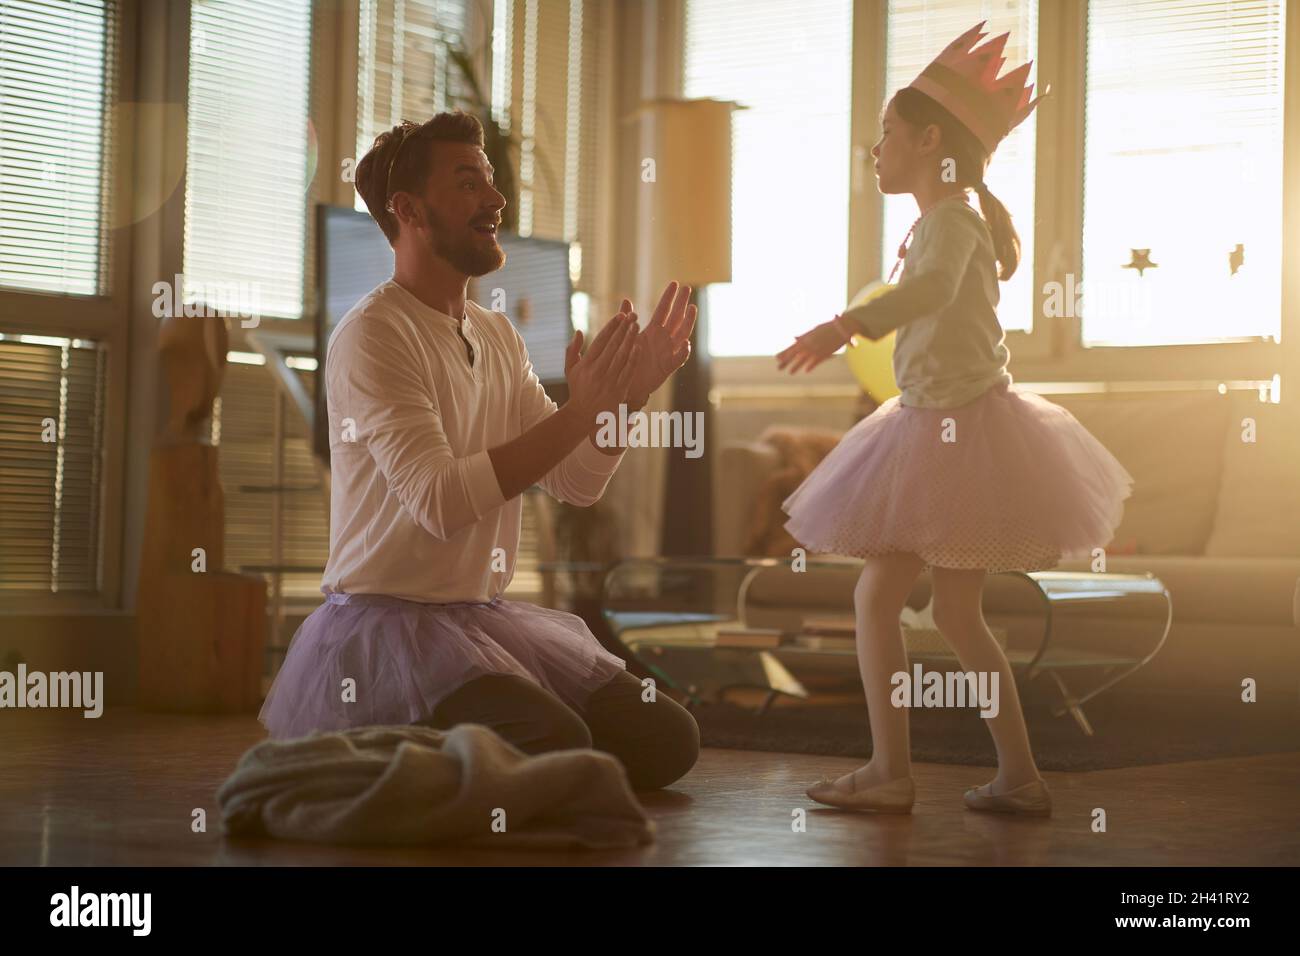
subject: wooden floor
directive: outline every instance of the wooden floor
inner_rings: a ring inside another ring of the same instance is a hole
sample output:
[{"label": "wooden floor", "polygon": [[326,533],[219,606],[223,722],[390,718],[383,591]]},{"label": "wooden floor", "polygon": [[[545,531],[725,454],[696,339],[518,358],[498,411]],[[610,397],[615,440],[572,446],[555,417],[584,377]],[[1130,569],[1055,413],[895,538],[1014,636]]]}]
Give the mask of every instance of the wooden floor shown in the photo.
[{"label": "wooden floor", "polygon": [[[658,830],[658,842],[634,851],[551,853],[430,849],[384,850],[225,839],[214,794],[245,749],[263,739],[262,729],[253,717],[169,717],[109,709],[98,721],[54,711],[7,711],[0,715],[0,865],[502,865],[1224,865],[1300,865],[1300,753],[1078,773],[1047,773],[1056,808],[1050,820],[1010,818],[968,811],[960,801],[963,789],[991,778],[991,768],[917,764],[918,802],[911,817],[875,816],[823,808],[803,795],[805,787],[826,773],[848,771],[860,762],[852,759],[706,749],[694,770],[669,790],[640,795]],[[198,806],[208,810],[208,832],[191,833],[191,811]],[[1099,806],[1108,812],[1108,833],[1092,833],[1092,811]],[[792,811],[807,809],[807,832],[791,832]]]}]

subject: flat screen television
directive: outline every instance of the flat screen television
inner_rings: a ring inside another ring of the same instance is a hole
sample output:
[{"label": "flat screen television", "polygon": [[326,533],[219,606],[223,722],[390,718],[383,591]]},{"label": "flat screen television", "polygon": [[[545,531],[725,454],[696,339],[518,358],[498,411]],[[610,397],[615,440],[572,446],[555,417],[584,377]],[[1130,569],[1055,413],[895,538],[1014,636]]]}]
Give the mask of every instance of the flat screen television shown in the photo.
[{"label": "flat screen television", "polygon": [[[469,297],[485,307],[504,312],[519,330],[539,379],[553,399],[560,403],[568,396],[564,373],[564,352],[572,335],[569,245],[564,242],[501,233],[498,238],[508,257],[503,269],[470,281]],[[324,371],[329,338],[339,321],[362,297],[393,275],[393,249],[368,213],[345,207],[320,205],[317,212],[318,264],[317,274],[319,308],[316,325],[316,356],[319,368],[316,379],[314,449],[328,462],[329,443]]]}]

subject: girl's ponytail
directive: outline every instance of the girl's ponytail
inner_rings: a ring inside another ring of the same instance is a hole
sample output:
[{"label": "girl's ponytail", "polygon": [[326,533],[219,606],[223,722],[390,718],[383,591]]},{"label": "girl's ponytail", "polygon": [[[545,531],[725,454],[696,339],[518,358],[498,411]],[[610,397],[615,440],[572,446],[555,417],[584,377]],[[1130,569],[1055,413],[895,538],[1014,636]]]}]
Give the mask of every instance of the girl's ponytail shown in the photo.
[{"label": "girl's ponytail", "polygon": [[1021,243],[1007,209],[989,190],[982,177],[990,159],[989,152],[968,128],[932,98],[912,87],[903,87],[894,94],[892,101],[898,116],[919,129],[931,124],[938,126],[941,134],[945,158],[951,158],[957,171],[956,183],[974,189],[979,196],[980,211],[990,228],[996,260],[999,266],[998,279],[1008,281],[1017,270],[1021,256]]},{"label": "girl's ponytail", "polygon": [[979,197],[981,215],[989,225],[992,235],[995,255],[1000,267],[998,276],[1001,281],[1008,281],[1017,270],[1021,256],[1021,242],[1008,211],[999,199],[991,193],[986,184],[982,180],[973,185]]}]

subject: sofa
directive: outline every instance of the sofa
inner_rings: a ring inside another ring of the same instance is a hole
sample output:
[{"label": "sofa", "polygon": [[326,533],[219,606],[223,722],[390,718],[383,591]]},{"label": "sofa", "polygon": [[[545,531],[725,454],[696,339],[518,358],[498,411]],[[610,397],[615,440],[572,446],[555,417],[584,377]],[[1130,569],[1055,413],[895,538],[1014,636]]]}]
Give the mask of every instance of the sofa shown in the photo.
[{"label": "sofa", "polygon": [[[1043,396],[1065,407],[1125,465],[1136,481],[1119,527],[1106,549],[1106,571],[1155,574],[1168,588],[1173,604],[1173,626],[1160,653],[1108,693],[1180,692],[1240,694],[1245,678],[1254,678],[1260,696],[1300,693],[1300,422],[1292,404],[1262,403],[1256,391],[1197,391],[1081,393]],[[769,478],[788,464],[776,446],[758,437],[728,442],[720,451],[715,494],[715,552],[719,555],[743,554],[757,524],[768,523],[773,495]],[[806,575],[772,574],[758,577],[750,587],[750,626],[797,627],[801,618],[851,615],[857,567],[851,563]],[[1144,655],[1164,626],[1102,606],[1057,616],[1052,638],[1063,646]],[[984,611],[990,625],[1007,627],[1011,646],[1035,646],[1042,633],[1042,605],[1021,577],[994,574],[985,582]],[[920,577],[907,604],[920,610],[930,601],[929,574]],[[1089,559],[1063,560],[1057,570],[1090,571]]]}]

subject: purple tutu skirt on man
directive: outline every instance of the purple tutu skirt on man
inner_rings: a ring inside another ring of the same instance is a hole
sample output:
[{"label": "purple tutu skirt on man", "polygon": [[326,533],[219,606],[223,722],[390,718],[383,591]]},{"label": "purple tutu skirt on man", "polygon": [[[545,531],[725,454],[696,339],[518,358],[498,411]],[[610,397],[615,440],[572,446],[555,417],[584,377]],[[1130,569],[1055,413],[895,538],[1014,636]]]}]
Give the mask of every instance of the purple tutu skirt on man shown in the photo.
[{"label": "purple tutu skirt on man", "polygon": [[[258,717],[274,739],[376,724],[406,724],[426,720],[448,694],[475,678],[492,674],[514,674],[550,691],[575,710],[581,710],[590,694],[626,668],[623,660],[604,649],[581,618],[565,612],[499,598],[486,603],[428,604],[382,595],[332,593],[299,627]],[[354,680],[355,695],[346,694],[344,680]]]},{"label": "purple tutu skirt on man", "polygon": [[904,406],[895,395],[857,423],[782,505],[789,518],[784,527],[811,552],[866,557],[901,551],[918,554],[928,567],[1033,571],[1054,568],[1064,558],[1088,557],[1111,542],[1134,484],[1132,475],[1067,409],[1006,382],[953,409]]}]

